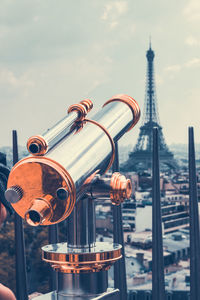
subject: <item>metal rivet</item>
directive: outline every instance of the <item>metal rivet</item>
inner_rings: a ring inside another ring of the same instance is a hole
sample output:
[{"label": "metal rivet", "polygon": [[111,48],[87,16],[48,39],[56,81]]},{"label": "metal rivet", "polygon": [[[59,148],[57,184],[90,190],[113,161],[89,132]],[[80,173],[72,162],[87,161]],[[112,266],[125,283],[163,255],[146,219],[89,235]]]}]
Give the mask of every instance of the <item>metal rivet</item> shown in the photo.
[{"label": "metal rivet", "polygon": [[58,188],[56,192],[57,197],[61,200],[66,200],[67,199],[69,195],[68,191],[64,188]]}]

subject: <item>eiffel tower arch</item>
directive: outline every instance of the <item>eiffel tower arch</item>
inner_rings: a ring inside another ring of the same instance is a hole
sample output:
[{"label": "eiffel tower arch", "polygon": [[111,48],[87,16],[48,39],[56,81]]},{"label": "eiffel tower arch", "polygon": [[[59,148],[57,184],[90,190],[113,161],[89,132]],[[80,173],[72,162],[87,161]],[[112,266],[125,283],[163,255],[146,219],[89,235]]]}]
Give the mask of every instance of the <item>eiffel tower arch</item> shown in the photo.
[{"label": "eiffel tower arch", "polygon": [[142,125],[140,128],[139,136],[136,144],[133,150],[129,155],[129,159],[120,167],[124,171],[135,171],[146,170],[151,168],[152,160],[152,154],[153,128],[157,127],[159,131],[159,140],[160,160],[161,170],[166,169],[177,169],[178,167],[176,160],[174,158],[173,153],[169,149],[165,141],[164,137],[160,123],[158,114],[156,98],[156,93],[154,75],[154,66],[153,61],[155,56],[154,52],[151,48],[151,43],[146,54],[147,62],[147,71],[146,86],[145,99],[143,119]]}]

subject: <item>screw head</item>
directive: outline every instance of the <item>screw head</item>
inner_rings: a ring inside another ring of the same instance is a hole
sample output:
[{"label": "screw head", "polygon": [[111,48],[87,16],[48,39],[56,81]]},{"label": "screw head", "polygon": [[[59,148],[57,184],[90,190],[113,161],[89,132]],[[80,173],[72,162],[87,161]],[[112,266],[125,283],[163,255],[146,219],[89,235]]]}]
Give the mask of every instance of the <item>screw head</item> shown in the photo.
[{"label": "screw head", "polygon": [[62,200],[66,200],[68,198],[69,194],[69,192],[64,188],[58,188],[56,192],[56,194],[58,198],[58,199]]}]

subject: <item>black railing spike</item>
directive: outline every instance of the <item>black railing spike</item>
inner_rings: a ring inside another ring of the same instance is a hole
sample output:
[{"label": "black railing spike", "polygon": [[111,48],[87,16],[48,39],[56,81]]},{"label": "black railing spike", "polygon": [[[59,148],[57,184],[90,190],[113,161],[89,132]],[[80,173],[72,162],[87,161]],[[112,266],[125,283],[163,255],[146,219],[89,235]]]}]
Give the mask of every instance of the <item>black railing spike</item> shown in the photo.
[{"label": "black railing spike", "polygon": [[[28,300],[27,284],[26,263],[25,253],[24,236],[23,225],[21,217],[16,213],[14,214],[15,224],[15,243],[16,271],[16,288],[17,300]],[[18,149],[17,134],[16,130],[13,130],[12,134],[13,142],[13,165],[17,163],[18,159]]]},{"label": "black railing spike", "polygon": [[161,210],[160,195],[160,178],[159,163],[159,159],[158,128],[153,128],[153,146],[152,169],[153,167],[152,174],[152,299],[155,300],[161,299],[165,300],[165,292],[164,271],[163,251],[162,230]]},{"label": "black railing spike", "polygon": [[[113,206],[113,229],[114,243],[118,243],[122,245],[122,258],[116,262],[115,261],[114,268],[114,287],[119,289],[120,291],[120,300],[127,300],[127,292],[126,271],[125,259],[124,242],[123,229],[122,214],[121,205],[117,206]],[[118,145],[119,144],[115,143],[115,158],[112,169],[113,169],[113,172],[118,172],[119,170],[119,160]]]},{"label": "black railing spike", "polygon": [[194,138],[194,134],[193,127],[189,127],[189,196],[190,218],[190,300],[195,300],[200,299],[200,246],[199,223],[198,202],[197,191],[197,181],[196,172],[195,153]]},{"label": "black railing spike", "polygon": [[[58,243],[58,225],[56,224],[54,225],[48,226],[48,233],[49,243],[52,244]],[[58,275],[56,271],[55,272],[51,266],[50,269],[50,279],[49,283],[51,292],[53,290],[57,290],[58,284]]]}]

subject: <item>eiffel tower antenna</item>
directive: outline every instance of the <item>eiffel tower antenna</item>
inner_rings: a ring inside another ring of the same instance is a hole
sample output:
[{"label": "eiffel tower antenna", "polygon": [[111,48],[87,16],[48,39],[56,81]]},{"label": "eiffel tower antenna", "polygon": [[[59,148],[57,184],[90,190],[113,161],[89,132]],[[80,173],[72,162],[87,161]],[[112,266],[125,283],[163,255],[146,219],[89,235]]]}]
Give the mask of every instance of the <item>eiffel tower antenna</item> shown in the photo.
[{"label": "eiffel tower antenna", "polygon": [[160,123],[158,111],[157,107],[156,92],[154,74],[154,60],[155,54],[151,47],[151,37],[150,35],[149,44],[149,48],[146,53],[147,63],[147,68],[146,87],[144,107],[142,127],[141,125],[140,129],[139,136],[136,144],[133,150],[129,155],[129,159],[122,167],[122,171],[129,171],[146,170],[151,168],[152,149],[153,133],[153,128],[156,127],[158,128],[159,140],[159,149],[160,157],[161,169],[165,168],[170,169],[175,169],[178,167],[176,161],[174,160],[173,153],[171,152],[166,144]]}]

